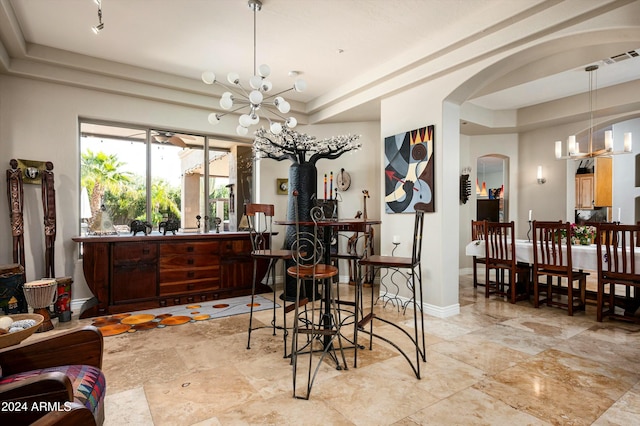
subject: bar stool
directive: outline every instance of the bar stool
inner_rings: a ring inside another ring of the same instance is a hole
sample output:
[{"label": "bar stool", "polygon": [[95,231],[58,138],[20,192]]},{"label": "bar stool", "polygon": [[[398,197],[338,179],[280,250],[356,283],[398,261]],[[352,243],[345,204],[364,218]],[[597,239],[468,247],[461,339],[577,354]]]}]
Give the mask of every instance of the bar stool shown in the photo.
[{"label": "bar stool", "polygon": [[[314,223],[312,230],[301,229],[298,207],[298,191],[293,191],[293,203],[295,218],[295,239],[292,245],[294,265],[287,268],[287,274],[296,279],[296,294],[294,308],[295,314],[294,318],[291,354],[293,370],[293,397],[300,399],[309,399],[313,384],[325,357],[330,354],[335,361],[337,370],[347,369],[340,330],[336,297],[332,280],[338,273],[337,267],[325,263],[328,257],[324,246],[318,235],[318,221],[322,216],[321,208],[315,207],[311,210],[311,216]],[[301,396],[298,392],[298,378],[299,358],[307,354],[310,360],[300,365],[306,369],[306,377],[301,376],[306,382],[306,391]],[[337,340],[343,366],[341,366],[334,345]],[[316,300],[315,296],[321,284],[323,298]],[[311,282],[311,295],[304,294],[307,290],[306,282]],[[318,355],[318,359],[314,362],[314,355]],[[299,308],[304,307],[304,312]]]},{"label": "bar stool", "polygon": [[[274,249],[272,239],[272,224],[275,211],[274,205],[268,204],[258,204],[250,203],[245,205],[246,214],[248,219],[252,245],[253,271],[252,290],[248,334],[247,349],[250,349],[251,333],[255,330],[263,328],[272,328],[274,337],[276,334],[276,329],[282,329],[284,342],[284,357],[287,357],[287,339],[286,314],[293,309],[293,305],[286,307],[286,286],[284,286],[285,297],[283,299],[284,311],[282,327],[276,325],[276,267],[279,260],[282,261],[284,278],[285,262],[293,258],[293,253],[291,250],[279,249]],[[268,261],[268,266],[265,277],[270,278],[274,295],[273,316],[271,326],[265,326],[253,327],[253,310],[255,297],[258,263],[262,261]]]},{"label": "bar stool", "polygon": [[[357,367],[358,339],[358,333],[364,332],[370,335],[369,347],[371,351],[373,337],[376,337],[388,343],[398,350],[408,362],[417,378],[420,379],[420,362],[426,362],[426,348],[424,332],[424,320],[422,310],[422,281],[421,258],[424,217],[425,210],[419,203],[415,208],[414,230],[411,257],[406,257],[375,255],[365,256],[359,262],[359,273],[358,288],[356,292],[356,305],[358,305],[362,292],[363,281],[361,272],[363,267],[373,267],[374,275],[382,269],[406,269],[411,277],[407,283],[412,295],[409,303],[413,303],[414,315],[414,331],[413,336],[398,325],[373,313],[374,303],[373,290],[371,294],[370,312],[362,317],[357,323],[354,331],[355,339],[354,367]],[[403,351],[399,345],[382,336],[373,333],[373,324],[374,319],[390,325],[402,331],[410,340],[415,349],[415,360],[413,360]],[[369,331],[364,329],[369,323]]]}]

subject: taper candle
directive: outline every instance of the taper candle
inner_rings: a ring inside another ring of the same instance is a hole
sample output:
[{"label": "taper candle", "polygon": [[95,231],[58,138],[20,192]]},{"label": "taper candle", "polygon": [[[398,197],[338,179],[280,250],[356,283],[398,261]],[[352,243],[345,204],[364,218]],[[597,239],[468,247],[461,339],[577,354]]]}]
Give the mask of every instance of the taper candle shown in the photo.
[{"label": "taper candle", "polygon": [[327,175],[325,172],[324,177],[324,200],[328,199],[327,198]]},{"label": "taper candle", "polygon": [[329,191],[330,200],[333,195],[333,171],[331,171],[330,174],[330,193]]},{"label": "taper candle", "polygon": [[528,220],[531,221],[532,219],[532,210],[529,210],[528,216]]}]

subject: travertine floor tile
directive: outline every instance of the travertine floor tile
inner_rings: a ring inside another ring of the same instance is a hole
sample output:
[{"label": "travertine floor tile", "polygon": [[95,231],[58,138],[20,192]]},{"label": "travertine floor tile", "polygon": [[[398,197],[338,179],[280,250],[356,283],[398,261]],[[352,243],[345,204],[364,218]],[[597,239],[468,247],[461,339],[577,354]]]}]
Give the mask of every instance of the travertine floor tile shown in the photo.
[{"label": "travertine floor tile", "polygon": [[[470,276],[460,276],[460,315],[444,319],[425,316],[427,363],[420,362],[422,379],[418,380],[406,359],[391,345],[374,337],[372,350],[368,350],[368,335],[359,332],[359,343],[367,348],[358,351],[358,368],[353,368],[353,344],[344,339],[347,370],[338,370],[329,358],[322,364],[308,401],[292,398],[292,368],[289,358],[284,358],[284,332],[262,329],[252,332],[251,349],[247,349],[248,314],[105,338],[103,369],[107,378],[106,425],[197,425],[202,426],[271,424],[276,425],[396,425],[507,424],[521,425],[576,424],[618,425],[640,424],[640,325],[608,320],[597,324],[593,305],[570,318],[564,309],[545,307],[534,309],[528,300],[512,304],[495,296],[484,298],[484,288],[473,289]],[[392,321],[412,335],[414,330],[413,311],[380,302],[374,307],[375,314]],[[380,321],[374,321],[374,332],[392,341],[413,360],[416,350],[403,332]],[[272,311],[255,312],[254,326],[271,324]],[[354,288],[343,283],[340,288],[342,298],[354,298]],[[92,321],[76,320],[60,325],[60,330]],[[353,323],[344,327],[345,338],[353,339]],[[276,323],[283,325],[283,309],[277,309]],[[286,317],[291,327],[292,313]],[[289,333],[287,347],[292,343]]]}]

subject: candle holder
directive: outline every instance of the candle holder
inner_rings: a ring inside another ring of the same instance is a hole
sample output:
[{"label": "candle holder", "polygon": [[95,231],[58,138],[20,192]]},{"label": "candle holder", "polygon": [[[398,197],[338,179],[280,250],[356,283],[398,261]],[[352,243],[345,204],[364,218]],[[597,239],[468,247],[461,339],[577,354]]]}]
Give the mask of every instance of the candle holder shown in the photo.
[{"label": "candle holder", "polygon": [[529,242],[531,242],[530,233],[531,235],[532,227],[532,221],[530,220],[528,221],[529,225],[529,228],[527,234],[527,238]]}]

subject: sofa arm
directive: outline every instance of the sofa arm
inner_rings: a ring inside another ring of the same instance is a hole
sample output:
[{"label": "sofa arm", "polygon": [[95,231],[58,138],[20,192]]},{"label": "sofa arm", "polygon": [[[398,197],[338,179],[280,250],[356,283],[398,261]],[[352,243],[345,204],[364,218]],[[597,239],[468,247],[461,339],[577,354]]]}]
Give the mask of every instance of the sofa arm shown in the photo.
[{"label": "sofa arm", "polygon": [[48,338],[28,343],[29,338],[18,345],[8,347],[0,350],[0,366],[2,370],[2,375],[6,376],[36,369],[55,367],[63,365],[88,365],[101,368],[103,352],[103,337],[96,327],[90,326],[83,327],[56,334]]},{"label": "sofa arm", "polygon": [[17,381],[0,385],[0,400],[3,410],[2,414],[3,424],[28,424],[37,419],[53,409],[63,408],[65,402],[74,401],[72,384],[68,376],[60,372],[50,372],[36,375]]},{"label": "sofa arm", "polygon": [[63,410],[50,412],[31,424],[31,426],[95,426],[96,422],[90,410],[80,404],[75,402],[65,404]]}]

